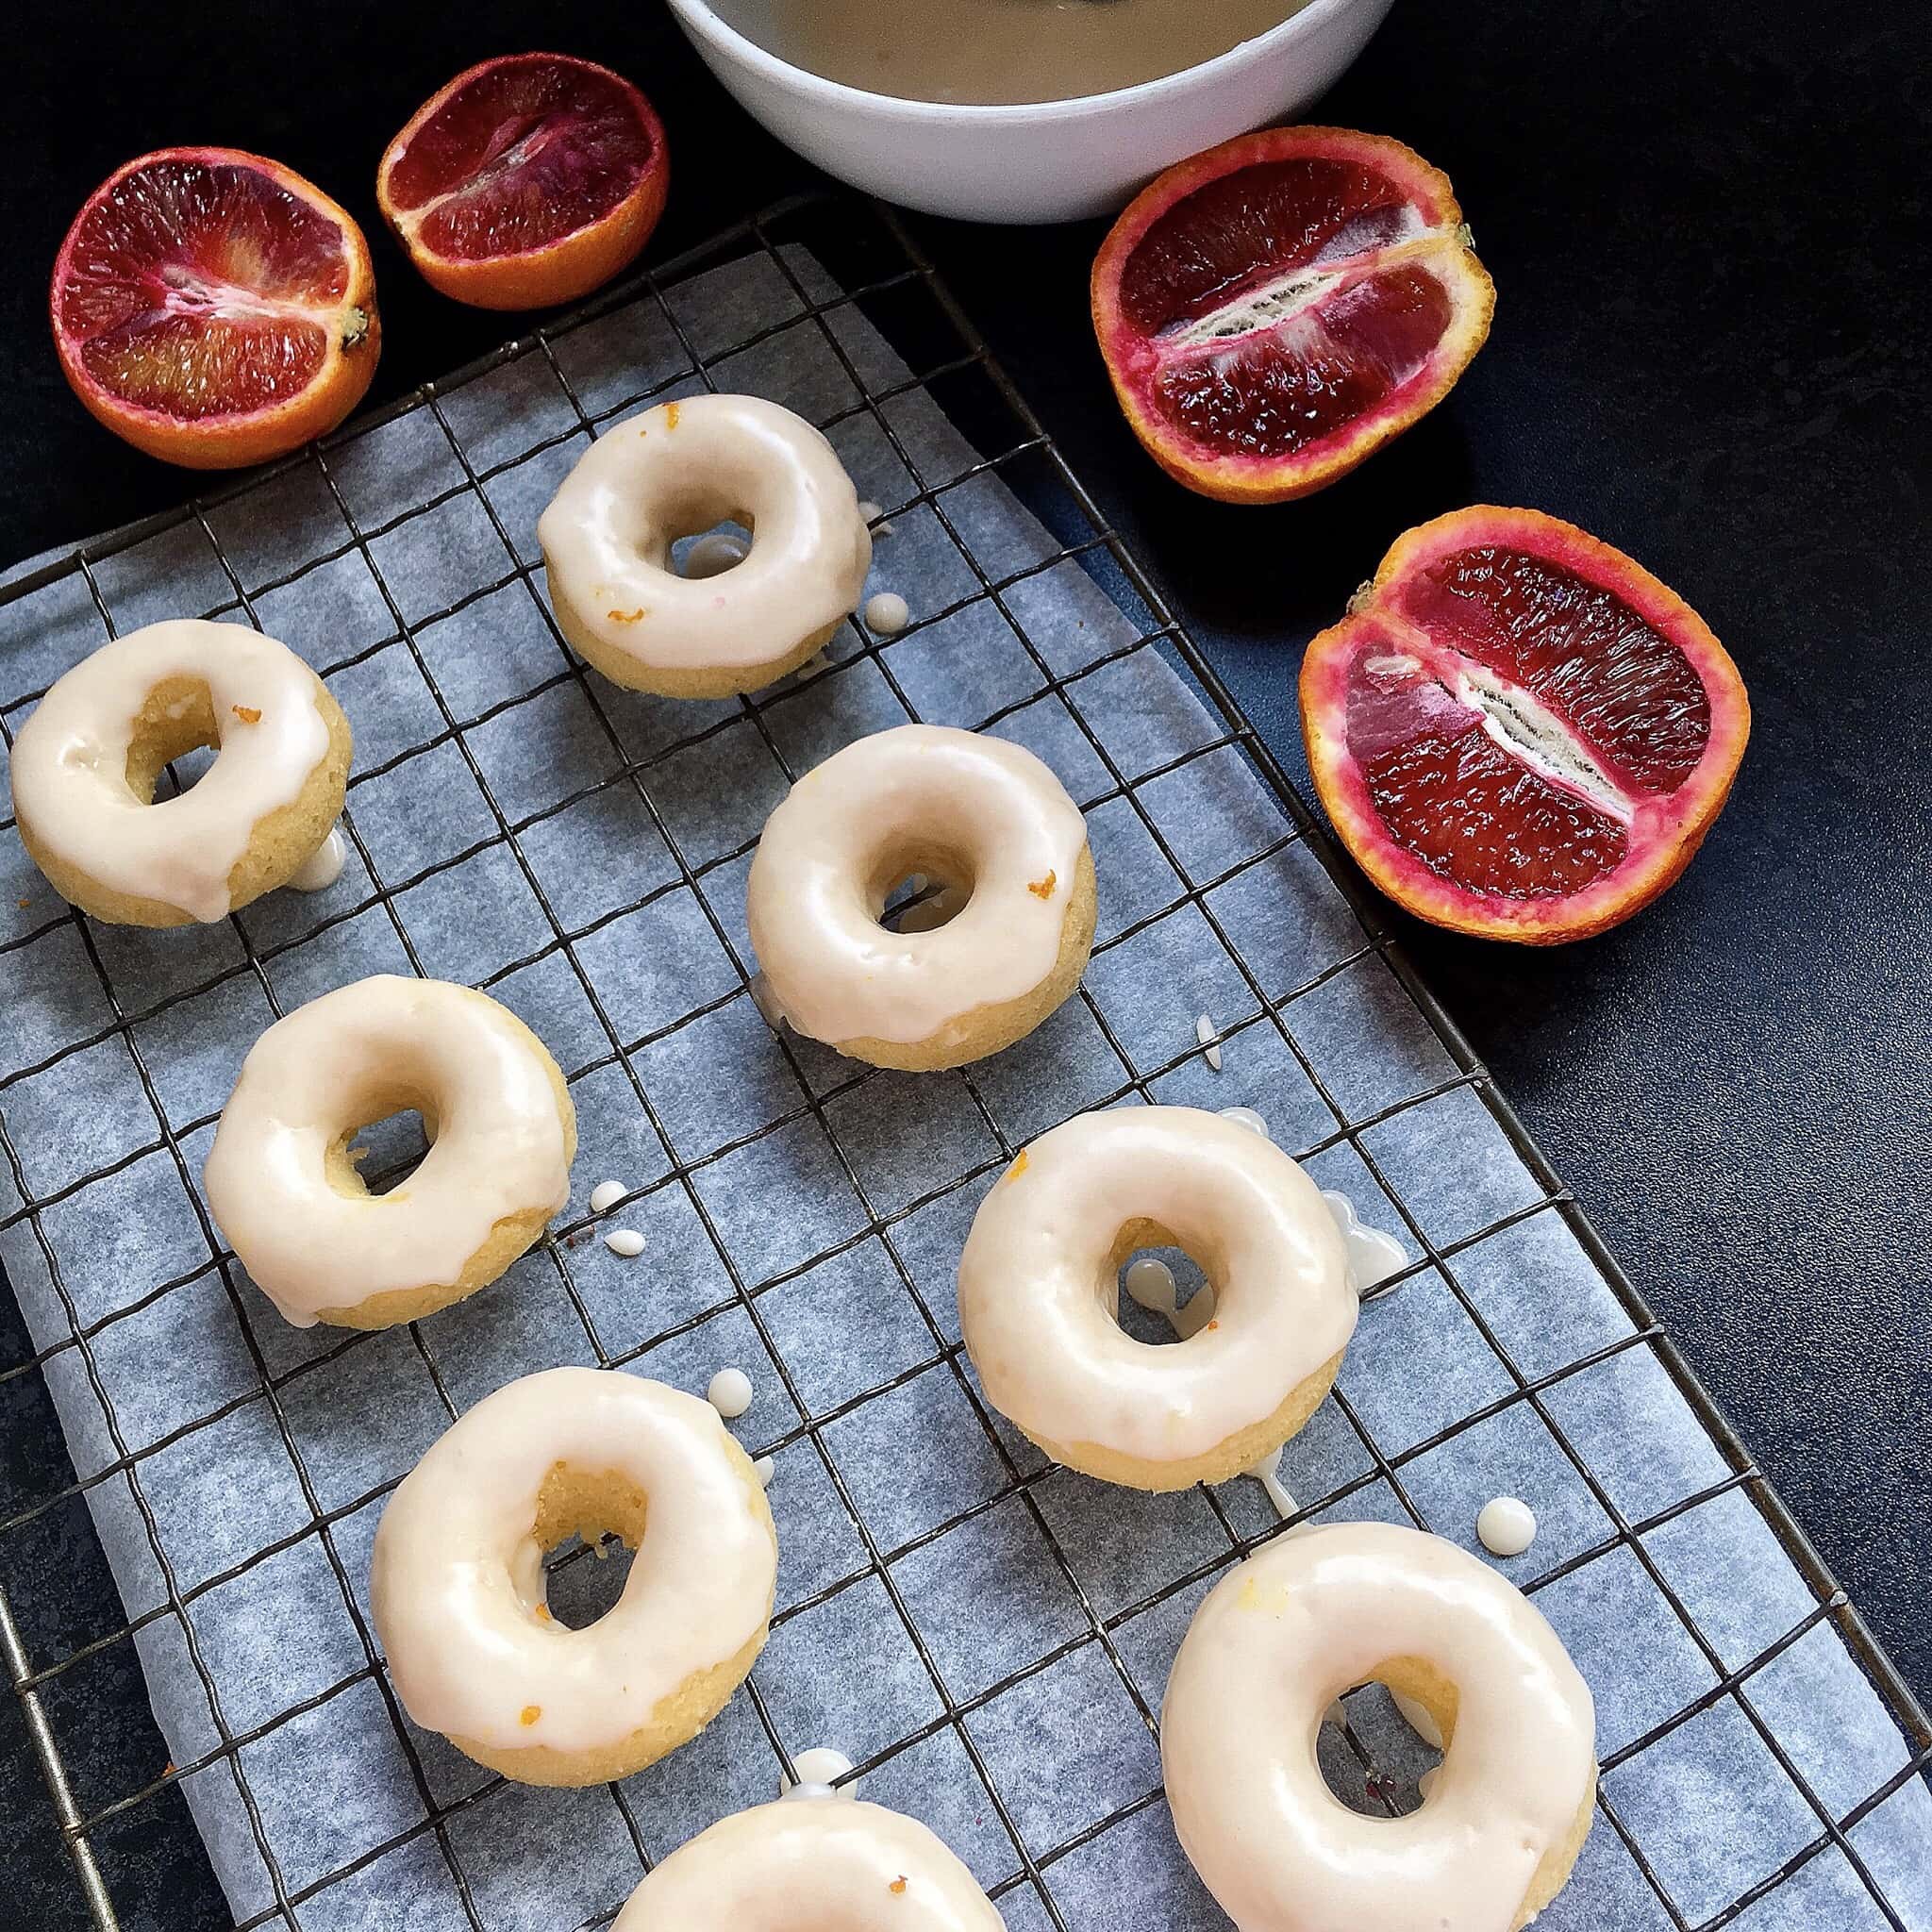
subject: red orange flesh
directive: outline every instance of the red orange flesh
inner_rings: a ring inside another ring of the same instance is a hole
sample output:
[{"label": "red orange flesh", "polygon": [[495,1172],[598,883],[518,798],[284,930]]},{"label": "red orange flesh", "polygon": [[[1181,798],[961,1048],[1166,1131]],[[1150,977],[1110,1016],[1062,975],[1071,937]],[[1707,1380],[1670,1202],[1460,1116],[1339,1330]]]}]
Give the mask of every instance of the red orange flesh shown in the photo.
[{"label": "red orange flesh", "polygon": [[1477,506],[1436,520],[1401,537],[1344,619],[1310,643],[1299,680],[1305,740],[1317,791],[1343,842],[1380,890],[1424,920],[1474,935],[1552,944],[1597,933],[1637,912],[1680,875],[1725,802],[1749,733],[1749,704],[1736,666],[1696,612],[1632,559],[1571,525],[1535,511]]},{"label": "red orange flesh", "polygon": [[284,454],[338,425],[362,397],[375,372],[381,343],[370,255],[360,229],[341,207],[300,175],[263,157],[221,148],[177,148],[147,154],[125,165],[92,195],[73,223],[57,258],[50,289],[50,318],[63,373],[82,403],[108,428],[149,455],[193,469],[235,468]]},{"label": "red orange flesh", "polygon": [[422,108],[386,150],[378,169],[377,196],[382,212],[427,281],[455,299],[491,309],[525,309],[575,299],[608,280],[640,254],[662,212],[669,183],[664,130],[647,100],[631,83],[603,66],[566,56],[538,53],[488,60],[458,75]]},{"label": "red orange flesh", "polygon": [[1121,215],[1097,256],[1091,283],[1093,325],[1120,406],[1143,446],[1176,480],[1204,494],[1234,502],[1274,502],[1304,495],[1333,482],[1441,401],[1488,335],[1494,290],[1473,252],[1448,179],[1399,142],[1351,130],[1294,125],[1244,135],[1178,164],[1152,183]]}]

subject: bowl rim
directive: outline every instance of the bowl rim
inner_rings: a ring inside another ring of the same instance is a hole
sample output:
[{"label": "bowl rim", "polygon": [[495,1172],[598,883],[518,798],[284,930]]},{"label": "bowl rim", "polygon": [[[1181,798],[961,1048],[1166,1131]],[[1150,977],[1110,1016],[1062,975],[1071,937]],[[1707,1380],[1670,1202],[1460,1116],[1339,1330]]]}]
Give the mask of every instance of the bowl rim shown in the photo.
[{"label": "bowl rim", "polygon": [[874,92],[824,76],[777,56],[724,19],[707,0],[669,0],[670,8],[688,33],[788,90],[824,105],[885,114],[911,123],[969,122],[976,125],[1009,125],[1061,122],[1107,114],[1122,108],[1154,103],[1242,67],[1288,44],[1327,20],[1375,4],[1377,0],[1308,0],[1288,18],[1205,61],[1142,82],[1099,93],[1025,103],[964,103],[927,101]]}]

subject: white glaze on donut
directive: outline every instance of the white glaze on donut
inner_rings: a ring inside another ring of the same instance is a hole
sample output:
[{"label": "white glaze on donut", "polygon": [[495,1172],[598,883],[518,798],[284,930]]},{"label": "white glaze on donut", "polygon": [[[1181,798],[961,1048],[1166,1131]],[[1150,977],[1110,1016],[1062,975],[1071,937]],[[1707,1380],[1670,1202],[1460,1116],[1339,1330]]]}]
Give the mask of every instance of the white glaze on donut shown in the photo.
[{"label": "white glaze on donut", "polygon": [[[698,1398],[624,1372],[567,1367],[521,1377],[476,1404],[429,1449],[387,1504],[375,1541],[371,1602],[396,1690],[410,1717],[425,1727],[502,1750],[539,1746],[564,1753],[597,1752],[632,1735],[696,1674],[735,1656],[763,1626],[772,1605],[776,1559],[769,1518],[749,1489],[715,1410]],[[648,1501],[642,1539],[616,1606],[579,1631],[543,1615],[543,1552],[532,1533],[544,1479],[560,1464],[573,1473],[608,1472],[636,1486]]]},{"label": "white glaze on donut", "polygon": [[[1313,1183],[1273,1143],[1215,1114],[1189,1108],[1126,1107],[1075,1117],[1030,1144],[994,1185],[976,1215],[959,1263],[959,1309],[964,1340],[991,1403],[1037,1441],[1089,1444],[1141,1462],[1184,1462],[1276,1413],[1291,1391],[1343,1348],[1357,1319],[1340,1235]],[[1151,1220],[1198,1260],[1210,1279],[1212,1321],[1174,1346],[1147,1346],[1120,1329],[1112,1251],[1124,1227]]]},{"label": "white glaze on donut", "polygon": [[[1384,1524],[1317,1527],[1280,1538],[1229,1573],[1197,1609],[1169,1677],[1160,1732],[1164,1778],[1178,1837],[1199,1874],[1241,1932],[1365,1932],[1372,1927],[1440,1927],[1451,1932],[1509,1932],[1544,1853],[1564,1844],[1594,1786],[1593,1707],[1589,1690],[1550,1625],[1525,1598],[1480,1561],[1441,1539]],[[1396,1657],[1421,1658],[1457,1689],[1460,1703],[1441,1774],[1420,1809],[1393,1821],[1358,1816],[1328,1790],[1316,1758],[1314,1738],[1333,1697]]]},{"label": "white glaze on donut", "polygon": [[[276,1022],[252,1046],[221,1120],[203,1176],[210,1210],[253,1279],[292,1324],[312,1325],[318,1310],[353,1307],[375,1295],[454,1282],[501,1218],[539,1208],[554,1213],[567,1199],[569,1151],[551,1067],[516,1017],[483,994],[441,981],[378,974],[321,996]],[[328,1179],[325,1157],[341,1134],[393,1108],[399,1089],[436,1098],[436,1138],[422,1162],[399,1186],[382,1196],[344,1193]]]},{"label": "white glaze on donut", "polygon": [[799,1932],[803,1928],[838,1928],[838,1932],[1004,1932],[1004,1922],[961,1861],[924,1824],[862,1800],[835,1803],[772,1803],[725,1818],[671,1854],[642,1881],[614,1923],[612,1932]]},{"label": "white glaze on donut", "polygon": [[[260,819],[295,800],[330,747],[329,726],[316,702],[317,679],[288,647],[245,626],[192,619],[153,624],[102,646],[57,680],[21,728],[12,750],[11,777],[16,813],[45,851],[117,893],[159,902],[203,923],[223,919],[230,909],[229,878]],[[216,725],[220,752],[198,782],[179,796],[147,804],[129,788],[125,774],[134,724],[151,691],[171,678],[207,685]]]},{"label": "white glaze on donut", "polygon": [[[1050,976],[1058,960],[1087,829],[1082,815],[1045,764],[1019,745],[953,728],[909,724],[849,744],[802,777],[767,821],[751,870],[746,905],[752,944],[787,1021],[800,1033],[827,1043],[864,1038],[908,1043],[932,1039],[978,1008],[1019,999]],[[931,931],[892,933],[878,924],[885,894],[916,860],[930,869],[942,860],[970,874],[971,897],[947,924]]]},{"label": "white glaze on donut", "polygon": [[[609,425],[575,463],[537,525],[554,595],[604,649],[662,675],[754,669],[778,659],[857,608],[871,561],[871,540],[853,486],[827,439],[802,419],[771,401],[743,395],[703,395],[657,407]],[[674,541],[724,519],[742,521],[753,531],[749,551],[722,576],[683,576],[671,565]]]}]

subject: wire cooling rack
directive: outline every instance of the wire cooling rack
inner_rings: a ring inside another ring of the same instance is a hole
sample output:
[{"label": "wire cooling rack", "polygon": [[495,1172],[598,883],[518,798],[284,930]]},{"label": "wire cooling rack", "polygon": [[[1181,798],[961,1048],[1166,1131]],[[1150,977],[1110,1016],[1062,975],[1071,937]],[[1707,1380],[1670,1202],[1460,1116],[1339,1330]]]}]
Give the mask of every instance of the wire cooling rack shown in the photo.
[{"label": "wire cooling rack", "polygon": [[[991,1074],[917,1090],[958,1116],[928,1119],[931,1173],[897,1165],[860,1123],[908,1089],[787,1039],[791,1101],[698,1153],[657,1050],[750,1005],[746,950],[729,908],[768,801],[754,784],[740,837],[684,818],[683,772],[724,787],[811,761],[781,711],[797,682],[757,701],[666,713],[631,706],[567,657],[552,626],[536,668],[488,689],[489,666],[440,650],[438,625],[541,581],[527,525],[587,432],[647,397],[753,386],[761,355],[806,339],[835,368],[833,434],[860,430],[909,479],[887,517],[943,533],[969,575],[906,635],[996,611],[1028,660],[1022,691],[972,721],[1025,730],[1052,704],[1093,777],[1083,804],[1112,814],[1174,880],[1158,907],[1116,921],[1069,1012],[1094,1053],[1053,1115],[1119,1100],[1246,1098],[1202,1076],[1191,1014],[1181,1045],[1152,1047],[1106,994],[1108,955],[1158,976],[1135,949],[1175,919],[1224,951],[1240,1017],[1230,1058],[1251,1050],[1314,1098],[1298,1153],[1349,1173],[1370,1219],[1384,1203],[1412,1258],[1375,1304],[1407,1287],[1481,1338],[1498,1379],[1441,1424],[1401,1434],[1343,1377],[1330,1424],[1349,1451],[1296,1476],[1303,1515],[1383,1515],[1441,1528],[1422,1482],[1444,1454],[1532,1417],[1546,1431],[1591,1524],[1529,1587],[1549,1607],[1569,1584],[1624,1565],[1673,1620],[1690,1691],[1607,1748],[1591,1853],[1622,1926],[1927,1924],[1870,1830],[1932,1763],[1932,1724],[1174,619],[889,211],[842,200],[786,204],[440,382],[260,478],[88,545],[0,589],[0,656],[32,661],[41,688],[100,636],[179,613],[192,582],[208,611],[286,635],[303,588],[325,599],[374,586],[380,640],[332,663],[332,674],[403,653],[430,710],[408,729],[354,707],[359,748],[345,825],[355,849],[346,901],[288,931],[249,915],[223,930],[212,971],[166,964],[175,934],[152,943],[79,920],[22,874],[12,934],[0,949],[14,973],[60,974],[92,1019],[54,1048],[15,1039],[0,1076],[0,1233],[44,1275],[61,1322],[0,1338],[0,1421],[19,1465],[0,1470],[0,1643],[92,1921],[181,1923],[146,1895],[155,1869],[198,1860],[184,1784],[227,1775],[263,1882],[243,1926],[393,1923],[335,1914],[365,1875],[449,1910],[423,1921],[497,1932],[505,1875],[472,1825],[517,1793],[438,1756],[393,1704],[365,1610],[355,1552],[401,1469],[350,1487],[316,1462],[308,1416],[362,1350],[434,1391],[436,1427],[484,1391],[447,1352],[452,1329],[291,1341],[225,1251],[194,1187],[221,1090],[184,1093],[171,1046],[157,1043],[171,1016],[202,1016],[229,995],[269,1017],[299,1002],[298,958],[321,936],[370,922],[415,971],[468,978],[459,959],[466,908],[501,888],[535,909],[512,953],[475,976],[503,997],[547,970],[585,1016],[569,1065],[581,1114],[605,1081],[669,1149],[627,1212],[665,1211],[650,1252],[715,1262],[716,1294],[647,1334],[618,1333],[607,1291],[590,1278],[590,1216],[573,1210],[526,1263],[560,1291],[567,1353],[668,1375],[715,1351],[719,1323],[770,1368],[794,1419],[751,1445],[777,1455],[781,1542],[792,1544],[780,1501],[795,1486],[851,1548],[783,1591],[771,1646],[745,1693],[700,1742],[610,1790],[614,1890],[710,1815],[767,1794],[825,1714],[782,1680],[786,1658],[845,1642],[895,1716],[857,1757],[868,1793],[889,1802],[940,1778],[971,1790],[947,1833],[965,1846],[1014,1927],[1118,1924],[1107,1902],[1130,1891],[1152,1924],[1222,1924],[1170,1849],[1149,1774],[1160,1687],[1149,1655],[1168,1654],[1200,1591],[1238,1555],[1278,1531],[1231,1491],[1189,1492],[1166,1515],[1116,1520],[1093,1543],[1105,1500],[1048,1468],[983,1405],[958,1343],[945,1279],[965,1215],[1029,1123]],[[394,1730],[417,1814],[345,1857],[285,1870],[274,1804],[256,1789],[262,1753],[286,1728],[360,1698]],[[355,1639],[346,1669],[252,1720],[230,1714],[194,1607],[302,1550],[332,1575]],[[300,1497],[297,1518],[213,1574],[184,1577],[170,1559],[161,1520],[170,1455],[243,1414],[260,1418],[286,1454]],[[1788,1784],[1798,1821],[1736,1882],[1686,1882],[1700,1840],[1715,1846],[1743,1828],[1722,1793],[1673,1836],[1656,1787],[1621,1776],[1722,1714]],[[1619,1473],[1594,1466],[1569,1392],[1592,1374],[1647,1357],[1714,1447],[1713,1470],[1646,1509]],[[239,1340],[242,1376],[190,1419],[129,1435],[107,1396],[118,1336],[172,1298],[205,1293]],[[1780,1666],[1823,1633],[1855,1657],[1904,1735],[1899,1762],[1853,1792],[1766,1714]],[[157,1251],[118,1259],[128,1277],[104,1314],[75,1287],[62,1207],[158,1161],[190,1207],[202,1253],[165,1278]],[[959,1662],[973,1645],[933,1607],[929,1557],[958,1564],[967,1539],[1034,1553],[1065,1620],[1047,1623],[1016,1667],[979,1682]],[[1525,1230],[1557,1230],[1629,1318],[1550,1368],[1477,1280],[1480,1257]],[[1436,1071],[1374,1105],[1338,1087],[1300,1016],[1358,969],[1400,988]],[[1472,1109],[1528,1178],[1504,1209],[1452,1234],[1390,1157],[1391,1127],[1442,1107]],[[1744,1641],[1659,1552],[1724,1510],[1765,1527],[1803,1580],[1774,1635]],[[939,1520],[895,1523],[853,1449],[870,1417],[969,1416],[984,1477]],[[14,1102],[119,1042],[156,1129],[136,1143],[67,1137],[91,1157],[51,1182]],[[838,1271],[873,1257],[885,1270],[903,1357],[874,1385],[827,1393],[786,1294],[828,1272],[842,1297],[874,1291]],[[810,1182],[858,1212],[828,1232],[794,1229],[776,1267],[751,1267],[718,1176],[791,1139],[824,1163]],[[1310,890],[1341,910],[1335,944],[1291,985],[1238,942],[1228,889],[1308,854]],[[545,834],[590,800],[620,798],[663,876],[615,905],[559,903]],[[675,904],[694,920],[696,952],[730,962],[722,982],[687,986],[667,1019],[613,987],[608,939]],[[1151,761],[1095,721],[1116,673],[1158,659],[1187,677],[1213,727]],[[485,816],[460,848],[411,864],[380,788],[426,751],[472,781]],[[533,809],[491,751],[489,727],[555,695],[583,720],[590,783],[554,788]],[[1161,789],[1238,768],[1259,778],[1280,828],[1227,864],[1160,808]],[[1132,639],[1070,665],[1033,637],[1030,590],[1072,567],[1136,618]],[[145,1640],[175,1632],[208,1708],[202,1749],[168,1763],[141,1690]],[[151,1590],[125,1618],[103,1586],[78,1605],[50,1579],[99,1566],[88,1506],[111,1493],[153,1557]],[[1091,1725],[1112,1763],[1069,1822],[1025,1775],[1028,1727]],[[286,569],[251,549],[250,505],[314,509],[339,535]],[[993,477],[1055,540],[1014,562],[990,556],[971,488]],[[924,716],[908,655],[854,630],[831,655],[866,688]],[[679,299],[733,263],[783,314],[745,328]],[[929,475],[907,436],[903,403],[930,398],[976,454]],[[1353,1803],[1393,1811],[1410,1801],[1378,1763],[1374,1724],[1349,1725]],[[172,558],[167,602],[144,609],[116,572],[129,557]],[[64,1469],[49,1390],[78,1437],[83,1388],[106,1417]],[[646,371],[597,346],[617,328],[657,344]],[[591,1857],[578,1819],[549,1836],[577,1862]],[[491,442],[508,395],[524,426],[512,448]],[[861,1603],[877,1621],[828,1639],[827,1629]],[[438,882],[460,881],[435,919],[417,917]],[[35,690],[8,694],[7,742]],[[1153,1570],[1123,1538],[1161,1543]]]}]

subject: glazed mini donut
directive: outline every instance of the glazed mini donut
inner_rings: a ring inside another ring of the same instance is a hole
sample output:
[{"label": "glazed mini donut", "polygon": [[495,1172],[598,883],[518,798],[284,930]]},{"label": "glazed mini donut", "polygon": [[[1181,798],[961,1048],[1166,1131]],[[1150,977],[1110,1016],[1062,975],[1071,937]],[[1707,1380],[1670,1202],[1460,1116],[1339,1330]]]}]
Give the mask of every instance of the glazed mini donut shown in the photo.
[{"label": "glazed mini donut", "polygon": [[[724,1705],[764,1646],[774,1592],[777,1541],[770,1509],[754,1467],[708,1401],[617,1370],[563,1367],[521,1377],[467,1410],[428,1450],[385,1506],[372,1557],[372,1610],[396,1691],[408,1715],[479,1763],[523,1784],[575,1787],[627,1777],[694,1736]],[[611,1531],[637,1554],[616,1604],[592,1624],[575,1630],[549,1616],[543,1555],[575,1532],[591,1543]]]},{"label": "glazed mini donut", "polygon": [[[1105,1480],[1152,1491],[1222,1481],[1251,1469],[1301,1428],[1331,1386],[1359,1312],[1341,1236],[1317,1188],[1287,1155],[1242,1124],[1199,1108],[1129,1106],[1074,1117],[1024,1148],[978,1208],[958,1265],[958,1305],[964,1342],[991,1404],[1058,1462]],[[1213,1293],[1213,1319],[1173,1345],[1150,1346],[1118,1325],[1118,1268],[1134,1249],[1179,1245],[1200,1263]]]},{"label": "glazed mini donut", "polygon": [[[1235,1568],[1199,1605],[1170,1673],[1159,1732],[1164,1780],[1177,1835],[1197,1874],[1241,1932],[1385,1932],[1425,1925],[1448,1932],[1507,1932],[1525,1924],[1561,1890],[1591,1826],[1596,1777],[1591,1694],[1547,1621],[1509,1582],[1451,1542],[1407,1527],[1363,1522],[1290,1531]],[[1316,1758],[1315,1738],[1332,1699],[1372,1678],[1422,1706],[1443,1738],[1445,1757],[1419,1809],[1394,1820],[1358,1815],[1329,1791]]]},{"label": "glazed mini donut", "polygon": [[[962,730],[910,724],[854,741],[807,774],[769,817],[756,853],[746,891],[750,939],[774,1000],[794,1030],[872,1064],[913,1072],[954,1067],[999,1051],[1032,1031],[1074,991],[1091,948],[1096,882],[1083,816],[1050,770],[1025,748]],[[925,873],[970,895],[949,923],[929,931],[891,932],[879,924],[887,891],[912,873]]]},{"label": "glazed mini donut", "polygon": [[837,1932],[1003,1932],[1004,1921],[959,1858],[924,1824],[862,1800],[817,1797],[773,1802],[726,1817],[679,1847],[645,1876],[613,1924],[617,1932],[809,1932],[809,1928],[837,1928]]},{"label": "glazed mini donut", "polygon": [[[825,437],[779,405],[746,395],[703,395],[659,406],[608,426],[575,464],[541,515],[538,528],[554,611],[564,636],[586,660],[620,686],[675,697],[721,697],[758,690],[795,669],[822,649],[858,603],[871,563],[871,536],[854,487]],[[727,519],[751,529],[751,546],[741,560],[719,575],[689,579],[672,568],[674,541]]]},{"label": "glazed mini donut", "polygon": [[[224,1110],[203,1173],[208,1208],[249,1275],[291,1324],[378,1328],[425,1317],[494,1281],[533,1243],[566,1199],[576,1138],[574,1107],[556,1061],[524,1022],[484,993],[441,981],[377,974],[320,996],[276,1022],[254,1042]],[[369,1194],[348,1145],[360,1127],[403,1109],[417,1109],[432,1144],[420,1165],[388,1194]]]},{"label": "glazed mini donut", "polygon": [[[18,734],[12,756],[12,787],[19,830],[30,857],[63,898],[104,922],[151,927],[214,922],[291,878],[325,841],[342,806],[353,744],[349,724],[320,678],[286,646],[245,626],[197,620],[157,622],[100,647],[55,682]],[[194,748],[210,745],[218,754],[201,779],[183,794],[156,803],[154,790],[166,764]]]}]

